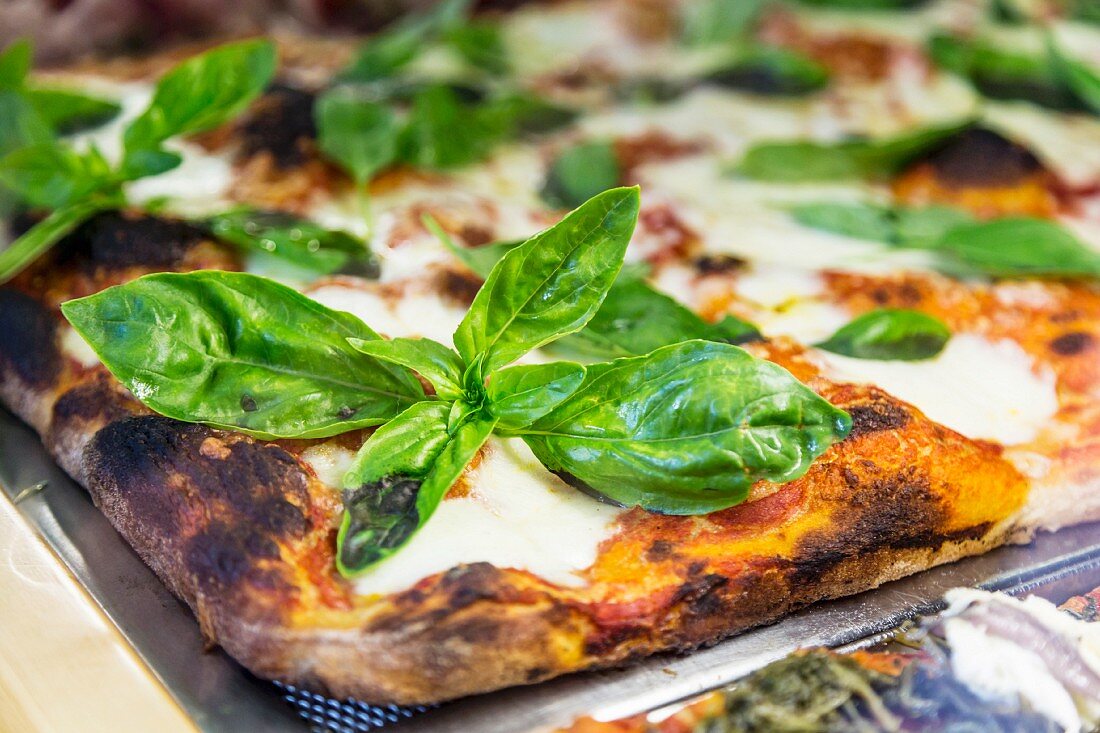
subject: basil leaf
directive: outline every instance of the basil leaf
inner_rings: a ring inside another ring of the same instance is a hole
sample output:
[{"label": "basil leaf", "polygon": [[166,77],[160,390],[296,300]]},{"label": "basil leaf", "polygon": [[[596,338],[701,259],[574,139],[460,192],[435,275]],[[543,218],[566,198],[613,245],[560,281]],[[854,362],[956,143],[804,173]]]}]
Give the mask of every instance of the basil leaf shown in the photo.
[{"label": "basil leaf", "polygon": [[932,358],[941,352],[951,336],[951,332],[943,322],[932,316],[918,311],[899,309],[877,309],[861,315],[839,329],[824,342],[817,344],[818,348],[846,356],[862,359],[889,360],[919,360]]},{"label": "basil leaf", "polygon": [[488,22],[478,22],[454,26],[445,35],[446,40],[469,65],[492,74],[501,75],[508,73],[510,66],[504,42],[499,25]]},{"label": "basil leaf", "polygon": [[659,349],[648,355],[589,366],[585,382],[578,391],[520,435],[543,464],[570,483],[621,504],[669,514],[702,514],[742,503],[754,481],[786,482],[802,476],[816,457],[850,432],[851,419],[775,364],[755,358],[736,346],[703,341],[691,341]]},{"label": "basil leaf", "polygon": [[26,39],[18,39],[7,46],[0,54],[0,90],[21,90],[31,67],[32,49],[30,42]]},{"label": "basil leaf", "polygon": [[65,135],[100,126],[116,117],[121,111],[120,105],[114,102],[93,97],[70,91],[58,89],[34,88],[24,92],[29,102],[47,124],[59,134]]},{"label": "basil leaf", "polygon": [[56,209],[48,216],[19,237],[6,248],[0,251],[0,284],[7,282],[20,272],[83,222],[97,212],[117,207],[121,203],[117,199],[108,197],[92,197]]},{"label": "basil leaf", "polygon": [[425,214],[422,218],[422,224],[436,237],[475,274],[485,279],[503,256],[513,249],[523,244],[525,241],[511,241],[491,243],[474,247],[466,247],[458,245],[453,239],[438,223],[431,215]]},{"label": "basil leaf", "polygon": [[514,366],[497,371],[491,375],[487,390],[489,413],[498,420],[502,428],[517,430],[523,429],[545,415],[576,391],[584,380],[586,370],[582,365],[570,362],[555,362],[546,364]]},{"label": "basil leaf", "polygon": [[761,143],[750,148],[733,171],[748,177],[766,181],[791,182],[861,177],[881,177],[893,174],[907,163],[933,147],[942,140],[955,134],[969,126],[970,121],[922,129],[886,139],[855,139],[831,144],[806,141]]},{"label": "basil leaf", "polygon": [[155,150],[170,137],[197,133],[220,125],[244,110],[267,86],[274,74],[276,65],[276,52],[273,44],[266,40],[251,40],[226,44],[188,59],[167,72],[158,82],[150,106],[126,127],[123,138],[125,154],[122,167],[125,172],[133,170],[128,160],[138,151]]},{"label": "basil leaf", "polygon": [[384,422],[424,396],[420,383],[406,370],[364,356],[348,345],[347,338],[376,339],[380,337],[353,315],[329,309],[291,289],[261,277],[241,273],[200,271],[184,274],[153,274],[62,305],[63,314],[113,373],[145,405],[167,417],[245,432],[262,439],[325,437]]},{"label": "basil leaf", "polygon": [[704,83],[763,95],[784,96],[799,96],[823,89],[830,79],[827,69],[807,56],[786,49],[775,47],[757,47],[744,54],[730,65],[707,74],[703,79]]},{"label": "basil leaf", "polygon": [[24,147],[40,144],[47,144],[53,142],[53,132],[45,121],[30,104],[23,93],[19,91],[0,89],[0,157]]},{"label": "basil leaf", "polygon": [[388,107],[351,90],[337,89],[321,95],[316,108],[319,147],[328,158],[342,167],[362,186],[381,170],[394,163],[397,155],[400,126],[394,112]]},{"label": "basil leaf", "polygon": [[625,251],[638,217],[639,197],[637,188],[619,188],[600,194],[566,216],[563,220],[509,252],[492,270],[454,335],[455,347],[469,366],[478,355],[485,355],[480,373],[482,377],[520,357],[527,352],[584,327],[598,309],[621,268]]},{"label": "basil leaf", "polygon": [[108,164],[96,153],[82,155],[65,146],[55,143],[44,143],[15,150],[0,160],[0,182],[16,193],[30,206],[54,209],[64,206],[97,190],[109,185],[110,170]]},{"label": "basil leaf", "polygon": [[280,211],[267,211],[243,208],[227,212],[212,217],[204,223],[214,237],[237,246],[248,252],[256,252],[288,261],[297,266],[325,274],[340,272],[368,277],[378,277],[378,264],[364,242],[343,231],[330,230],[314,222]]},{"label": "basil leaf", "polygon": [[400,365],[417,372],[435,386],[437,393],[447,399],[456,399],[462,395],[464,366],[458,354],[445,346],[433,340],[421,338],[396,338],[387,340],[372,340],[350,339],[349,343],[357,350],[380,360]]},{"label": "basil leaf", "polygon": [[915,8],[927,4],[930,0],[800,0],[803,4],[847,10],[899,10]]},{"label": "basil leaf", "polygon": [[1003,277],[1081,277],[1100,276],[1100,255],[1083,244],[1071,233],[1054,222],[1041,219],[1012,217],[957,226],[936,242],[933,248],[950,256],[964,266],[988,275]]},{"label": "basil leaf", "polygon": [[507,120],[502,119],[492,108],[485,109],[476,104],[464,104],[454,89],[445,84],[429,84],[414,95],[407,124],[401,135],[399,146],[401,159],[413,166],[431,169],[447,169],[469,164],[485,157],[496,143],[503,139],[511,131]]},{"label": "basil leaf", "polygon": [[448,433],[446,421],[449,406],[441,403],[424,403],[411,408],[375,432],[362,447],[352,468],[345,477],[345,514],[337,539],[337,566],[343,576],[352,577],[396,552],[427,522],[451,487],[491,434],[494,425],[493,421],[477,420],[462,424],[452,433]]},{"label": "basil leaf", "polygon": [[523,135],[540,135],[559,129],[573,122],[579,116],[576,110],[557,105],[539,97],[517,92],[491,98],[484,104],[483,115],[499,117],[499,126],[509,128],[510,134]]},{"label": "basil leaf", "polygon": [[882,242],[901,247],[931,247],[948,231],[958,225],[973,221],[973,217],[966,211],[944,206],[933,206],[922,208],[891,207],[859,202],[847,203],[817,202],[792,206],[790,212],[794,219],[805,226],[846,236]]},{"label": "basil leaf", "polygon": [[694,2],[685,4],[681,24],[681,41],[689,45],[698,46],[723,43],[749,32],[768,0],[698,0]]},{"label": "basil leaf", "polygon": [[412,61],[437,35],[457,25],[469,14],[471,0],[442,0],[429,13],[408,15],[392,27],[368,40],[359,50],[351,63],[337,76],[341,81],[372,82],[389,77]]},{"label": "basil leaf", "polygon": [[550,205],[559,208],[575,208],[599,193],[619,185],[621,169],[613,143],[598,141],[579,144],[561,151],[551,165],[541,193],[542,198]]},{"label": "basil leaf", "polygon": [[447,430],[448,404],[439,402],[421,402],[413,405],[374,432],[362,446],[344,479],[344,515],[337,541],[337,567],[343,576],[350,577],[396,551],[421,524],[416,502],[423,481],[450,439]]},{"label": "basil leaf", "polygon": [[932,37],[928,44],[929,54],[938,65],[970,80],[983,95],[996,99],[1022,99],[1055,109],[1072,109],[1081,107],[1056,72],[1047,55],[1030,55],[1000,48],[980,38],[967,39],[941,34]]},{"label": "basil leaf", "polygon": [[716,324],[707,322],[672,298],[655,290],[641,278],[620,278],[612,287],[602,305],[583,330],[555,342],[552,347],[599,358],[611,358],[647,354],[658,348],[683,341],[697,339],[729,343],[740,343],[761,337],[759,331],[752,325],[728,315]]},{"label": "basil leaf", "polygon": [[1064,82],[1084,105],[1095,113],[1100,115],[1100,70],[1088,65],[1084,62],[1073,58],[1063,51],[1052,37],[1048,41],[1048,48],[1056,71]]}]

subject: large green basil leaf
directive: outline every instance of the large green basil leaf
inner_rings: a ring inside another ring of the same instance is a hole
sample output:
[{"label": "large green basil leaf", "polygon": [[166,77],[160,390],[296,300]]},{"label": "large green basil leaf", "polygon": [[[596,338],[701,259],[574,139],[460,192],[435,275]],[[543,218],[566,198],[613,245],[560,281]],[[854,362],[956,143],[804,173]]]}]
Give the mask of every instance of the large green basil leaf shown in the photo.
[{"label": "large green basil leaf", "polygon": [[31,88],[24,91],[28,101],[46,123],[58,134],[67,135],[86,129],[97,127],[116,117],[121,111],[120,105],[114,102],[93,97],[67,90],[46,88]]},{"label": "large green basil leaf", "polygon": [[465,368],[461,358],[455,351],[431,339],[417,338],[395,338],[387,340],[370,340],[352,339],[348,342],[357,350],[380,360],[401,365],[417,372],[431,383],[436,389],[439,395],[447,399],[456,399],[463,394],[463,377]]},{"label": "large green basil leaf", "polygon": [[940,66],[969,79],[983,95],[996,99],[1021,99],[1056,109],[1072,109],[1081,107],[1057,73],[1047,53],[1029,54],[1001,48],[981,38],[965,38],[942,34],[938,34],[929,39],[928,50],[934,61]]},{"label": "large green basil leaf", "polygon": [[782,48],[765,46],[752,48],[731,63],[707,74],[703,79],[704,83],[762,95],[777,96],[801,96],[824,88],[830,78],[826,68],[805,55]]},{"label": "large green basil leaf", "polygon": [[7,282],[87,219],[97,212],[118,207],[122,203],[118,198],[108,197],[91,197],[57,209],[22,235],[0,252],[0,284]]},{"label": "large green basil leaf", "polygon": [[906,164],[948,137],[970,126],[968,121],[964,123],[955,123],[908,132],[893,138],[873,139],[855,139],[834,143],[820,143],[805,141],[759,143],[748,150],[733,171],[751,178],[768,181],[791,182],[861,177],[885,177],[896,172]]},{"label": "large green basil leaf", "polygon": [[123,138],[125,153],[122,169],[130,177],[136,170],[127,161],[138,151],[156,150],[169,137],[198,133],[224,123],[245,109],[269,84],[276,69],[276,50],[270,41],[257,39],[226,44],[188,59],[170,70],[159,80],[149,107],[126,127]]},{"label": "large green basil leaf", "polygon": [[618,186],[621,176],[620,164],[613,143],[604,141],[593,141],[575,145],[560,152],[551,164],[541,192],[542,197],[549,205],[561,208],[575,208],[601,192]]},{"label": "large green basil leaf", "polygon": [[672,298],[655,290],[641,278],[620,277],[611,288],[602,305],[583,330],[555,342],[552,348],[603,359],[646,354],[658,348],[687,340],[698,339],[729,343],[740,343],[761,337],[759,331],[752,325],[729,315],[715,323],[708,322]]},{"label": "large green basil leaf", "polygon": [[64,206],[86,196],[94,191],[110,186],[110,169],[106,161],[94,150],[86,154],[80,154],[61,144],[50,142],[17,149],[0,160],[0,182],[20,196],[30,206],[54,209]]},{"label": "large green basil leaf", "polygon": [[378,339],[378,335],[351,314],[331,310],[285,286],[257,276],[232,272],[200,271],[184,274],[153,274],[62,305],[64,315],[120,381],[144,404],[167,417],[245,432],[263,439],[325,437],[384,422],[425,396],[420,384],[409,371],[365,356],[351,347],[347,338]]},{"label": "large green basil leaf", "polygon": [[317,102],[316,111],[319,147],[328,158],[342,167],[360,184],[364,184],[382,169],[392,164],[396,159],[401,128],[395,113],[388,107],[354,90],[337,88],[323,94]]},{"label": "large green basil leaf", "polygon": [[636,188],[620,188],[602,193],[569,214],[561,221],[505,255],[490,273],[454,335],[455,347],[469,366],[478,355],[483,355],[481,378],[530,351],[584,327],[599,308],[618,274],[639,213],[639,194]]},{"label": "large green basil leaf", "polygon": [[854,358],[882,360],[919,360],[932,358],[941,352],[951,336],[951,332],[943,322],[933,316],[917,311],[901,309],[877,309],[861,315],[839,329],[824,342],[817,344],[818,348]]},{"label": "large green basil leaf", "polygon": [[882,242],[901,247],[922,247],[931,246],[955,226],[973,221],[973,217],[964,210],[941,206],[918,208],[895,207],[859,202],[813,202],[790,207],[791,216],[804,226],[856,238]]},{"label": "large green basil leaf", "polygon": [[491,375],[487,389],[488,409],[504,429],[518,430],[524,428],[545,415],[576,391],[583,382],[586,372],[582,365],[570,362],[554,362],[546,364],[513,366],[495,372]]},{"label": "large green basil leaf", "polygon": [[1004,277],[1100,277],[1100,254],[1090,249],[1057,223],[1041,219],[1013,217],[962,225],[952,229],[934,244],[933,248],[955,259],[964,267],[988,275]]},{"label": "large green basil leaf", "polygon": [[355,576],[399,550],[432,515],[448,491],[491,434],[495,423],[486,419],[463,423],[450,433],[447,427],[448,405],[441,403],[423,403],[413,406],[375,432],[362,447],[345,479],[345,514],[338,536],[337,567],[345,577]]},{"label": "large green basil leaf", "polygon": [[1100,115],[1100,70],[1070,56],[1063,50],[1052,37],[1047,44],[1057,72],[1067,85],[1081,102],[1095,113]]},{"label": "large green basil leaf", "polygon": [[851,419],[775,364],[755,358],[736,346],[704,341],[691,341],[659,349],[651,354],[589,366],[583,387],[520,435],[544,465],[570,483],[621,504],[669,514],[702,514],[743,502],[752,484],[760,480],[786,482],[802,476],[816,457],[850,432]]},{"label": "large green basil leaf", "polygon": [[241,208],[213,216],[204,223],[217,239],[236,245],[245,251],[278,258],[318,273],[330,274],[338,271],[365,277],[378,277],[379,265],[363,241],[343,231],[328,229],[316,223],[285,212]]}]

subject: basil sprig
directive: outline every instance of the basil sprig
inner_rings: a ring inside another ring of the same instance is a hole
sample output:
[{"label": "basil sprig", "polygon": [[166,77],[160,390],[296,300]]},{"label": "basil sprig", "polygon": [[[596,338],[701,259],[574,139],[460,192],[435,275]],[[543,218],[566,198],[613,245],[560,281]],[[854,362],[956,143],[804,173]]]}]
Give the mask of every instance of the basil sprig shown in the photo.
[{"label": "basil sprig", "polygon": [[932,358],[941,352],[951,336],[951,332],[943,322],[933,316],[914,310],[882,308],[871,311],[856,318],[836,331],[831,337],[816,345],[821,349],[847,356],[862,359],[912,361]]},{"label": "basil sprig", "polygon": [[923,249],[937,252],[939,268],[949,274],[982,275],[997,277],[1100,277],[1100,254],[1087,246],[1057,222],[1029,217],[1006,217],[983,222],[975,221],[966,211],[940,206],[913,209],[861,203],[836,203],[818,202],[791,207],[792,217],[806,226],[854,237],[879,241],[901,248]]},{"label": "basil sprig", "polygon": [[792,206],[789,210],[794,220],[808,227],[856,238],[883,242],[899,247],[922,247],[934,245],[948,231],[956,226],[973,221],[973,217],[965,210],[944,206],[934,206],[914,208],[858,202],[811,202]]},{"label": "basil sprig", "polygon": [[363,241],[346,232],[328,229],[313,222],[282,211],[258,210],[245,207],[236,209],[211,217],[203,223],[215,238],[235,245],[246,252],[284,260],[296,266],[323,274],[339,272],[367,277],[378,277],[379,265]]},{"label": "basil sprig", "polygon": [[120,112],[118,104],[65,89],[45,87],[28,84],[28,75],[31,63],[32,47],[27,40],[21,40],[11,44],[0,55],[0,156],[25,146],[49,142],[58,134],[67,134],[105,123]]},{"label": "basil sprig", "polygon": [[937,145],[941,141],[968,127],[971,123],[966,121],[925,128],[888,138],[876,139],[858,138],[832,143],[820,143],[809,141],[762,142],[750,147],[740,161],[731,168],[733,172],[754,179],[779,182],[792,182],[862,177],[866,178],[885,177],[897,172],[906,164]]},{"label": "basil sprig", "polygon": [[0,254],[0,282],[6,281],[55,244],[84,219],[101,210],[122,206],[126,203],[125,184],[142,177],[160,174],[181,164],[180,155],[162,147],[170,137],[201,132],[226,122],[251,102],[268,83],[275,71],[275,48],[269,41],[256,40],[228,44],[186,60],[169,71],[159,80],[149,107],[126,127],[123,136],[123,158],[119,165],[113,168],[94,146],[81,152],[51,137],[14,150],[0,160],[0,182],[31,206],[55,210],[53,215],[24,234]]},{"label": "basil sprig", "polygon": [[[262,438],[326,436],[366,425],[381,425],[364,444],[344,479],[345,513],[338,538],[337,563],[344,576],[359,573],[401,548],[430,517],[452,484],[492,433],[524,439],[547,466],[575,485],[616,502],[662,512],[701,513],[737,504],[756,480],[787,481],[800,476],[815,457],[850,431],[850,418],[778,367],[729,344],[690,340],[640,356],[589,366],[568,362],[508,366],[529,351],[583,329],[599,311],[618,274],[640,209],[637,189],[614,189],[596,196],[554,226],[512,249],[494,266],[454,336],[455,350],[426,339],[382,339],[350,314],[334,312],[285,287],[252,275],[215,272],[152,275],[63,305],[63,313],[118,378],[147,406],[174,418],[240,430]],[[413,372],[434,385],[435,395],[424,394]]]},{"label": "basil sprig", "polygon": [[[761,338],[759,330],[751,324],[728,315],[716,323],[708,322],[674,299],[656,290],[646,282],[639,268],[623,268],[598,311],[581,331],[564,337],[549,345],[551,349],[562,354],[593,359],[611,359],[625,356],[644,355],[658,348],[687,340],[698,339],[737,344]],[[502,256],[523,242],[500,242],[474,247],[459,247],[433,219],[425,216],[424,223],[459,259],[476,274],[485,278]]]}]

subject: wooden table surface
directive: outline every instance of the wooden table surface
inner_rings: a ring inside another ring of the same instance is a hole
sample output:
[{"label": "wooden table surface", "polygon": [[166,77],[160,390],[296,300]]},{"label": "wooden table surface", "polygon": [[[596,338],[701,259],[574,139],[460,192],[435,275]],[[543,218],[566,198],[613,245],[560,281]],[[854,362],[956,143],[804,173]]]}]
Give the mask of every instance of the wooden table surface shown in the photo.
[{"label": "wooden table surface", "polygon": [[0,733],[155,731],[159,733],[192,733],[197,730],[100,609],[5,496],[0,491]]}]

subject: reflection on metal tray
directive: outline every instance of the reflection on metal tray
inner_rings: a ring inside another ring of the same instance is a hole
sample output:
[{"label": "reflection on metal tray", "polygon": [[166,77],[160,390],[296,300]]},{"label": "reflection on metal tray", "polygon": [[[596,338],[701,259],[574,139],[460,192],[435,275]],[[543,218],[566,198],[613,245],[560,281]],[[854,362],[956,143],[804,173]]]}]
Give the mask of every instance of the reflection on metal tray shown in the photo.
[{"label": "reflection on metal tray", "polygon": [[534,686],[512,689],[450,703],[431,710],[412,710],[345,703],[255,679],[221,652],[205,653],[198,627],[187,608],[176,600],[127,546],[81,490],[49,459],[34,433],[8,413],[0,410],[0,484],[10,497],[41,480],[50,482],[47,488],[20,501],[17,508],[41,533],[200,728],[210,731],[303,731],[307,726],[336,731],[368,731],[384,727],[397,733],[503,732],[538,730],[565,724],[580,714],[594,714],[605,719],[649,710],[727,683],[803,645],[857,645],[920,613],[931,611],[944,591],[958,585],[976,585],[1018,593],[1041,588],[1046,596],[1059,600],[1100,585],[1100,524],[1088,525],[1041,536],[1030,546],[1006,548],[907,578],[859,596],[816,605],[771,626],[757,629],[691,655],[655,658],[625,669],[574,675]]}]

